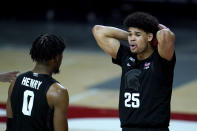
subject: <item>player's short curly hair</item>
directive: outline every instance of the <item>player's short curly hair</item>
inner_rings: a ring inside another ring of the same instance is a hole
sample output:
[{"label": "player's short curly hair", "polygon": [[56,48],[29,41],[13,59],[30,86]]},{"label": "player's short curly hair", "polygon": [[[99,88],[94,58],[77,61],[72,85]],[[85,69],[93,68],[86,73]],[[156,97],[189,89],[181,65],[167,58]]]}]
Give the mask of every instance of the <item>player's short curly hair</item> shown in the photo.
[{"label": "player's short curly hair", "polygon": [[124,26],[128,27],[126,28],[132,27],[136,27],[145,31],[146,32],[153,33],[154,37],[156,36],[156,33],[159,29],[158,24],[159,26],[159,23],[156,17],[153,16],[147,13],[143,12],[135,12],[131,14],[126,17],[124,21]]},{"label": "player's short curly hair", "polygon": [[66,47],[64,40],[60,37],[58,36],[46,34],[44,34],[39,36],[38,36],[33,43],[31,48],[30,50],[30,54],[33,61],[40,62],[47,61],[52,59],[56,57],[58,54],[62,54],[64,50]]}]

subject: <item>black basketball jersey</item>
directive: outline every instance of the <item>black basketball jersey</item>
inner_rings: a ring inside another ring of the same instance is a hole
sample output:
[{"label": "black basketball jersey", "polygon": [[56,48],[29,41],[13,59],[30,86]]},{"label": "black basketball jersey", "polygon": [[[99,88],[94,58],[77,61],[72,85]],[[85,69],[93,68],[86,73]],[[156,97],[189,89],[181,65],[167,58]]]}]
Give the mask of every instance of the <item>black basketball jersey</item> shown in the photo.
[{"label": "black basketball jersey", "polygon": [[175,56],[175,52],[172,60],[168,61],[162,58],[159,54],[157,50],[154,51],[150,57],[146,59],[141,61],[137,60],[137,54],[132,54],[129,47],[121,45],[117,54],[117,58],[113,59],[113,63],[120,65],[122,69],[121,84],[120,88],[119,101],[119,115],[121,123],[121,128],[166,128],[169,126],[170,114],[170,105],[173,79],[174,69],[176,59]]},{"label": "black basketball jersey", "polygon": [[49,107],[47,100],[46,94],[50,86],[57,81],[52,78],[51,76],[47,75],[34,73],[30,71],[29,71],[18,76],[13,89],[11,96],[11,104],[13,115],[13,130],[11,131],[53,131],[53,114],[54,110]]}]

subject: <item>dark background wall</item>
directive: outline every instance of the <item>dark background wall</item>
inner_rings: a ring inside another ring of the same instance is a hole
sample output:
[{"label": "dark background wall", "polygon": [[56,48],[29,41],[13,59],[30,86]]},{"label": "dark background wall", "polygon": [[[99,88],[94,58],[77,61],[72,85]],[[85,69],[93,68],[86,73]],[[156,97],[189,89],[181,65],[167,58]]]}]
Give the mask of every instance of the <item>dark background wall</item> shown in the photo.
[{"label": "dark background wall", "polygon": [[[103,22],[112,22],[119,23],[118,19],[123,18],[131,12],[136,11],[145,11],[157,16],[161,18],[168,17],[168,18],[176,16],[176,18],[188,19],[189,18],[197,18],[196,12],[197,10],[197,0],[30,0],[26,1],[20,0],[5,0],[0,2],[0,19],[4,19],[27,20],[46,20],[69,21],[74,21],[87,22],[93,20],[96,15],[96,20],[100,20]],[[113,21],[117,19],[118,21]]]},{"label": "dark background wall", "polygon": [[[67,42],[69,47],[97,48],[97,47],[91,33],[91,29],[93,25],[97,24],[101,24],[114,26],[122,28],[122,23],[125,17],[129,14],[135,11],[144,11],[156,16],[162,24],[166,25],[174,31],[176,35],[176,45],[180,45],[180,47],[186,43],[195,47],[197,39],[196,37],[197,33],[197,14],[196,16],[197,8],[197,0],[25,0],[14,0],[16,1],[9,0],[5,0],[0,2],[0,45],[30,45],[36,36],[42,33],[53,33],[61,35]],[[197,52],[196,50],[197,48],[192,48],[193,52]]]}]

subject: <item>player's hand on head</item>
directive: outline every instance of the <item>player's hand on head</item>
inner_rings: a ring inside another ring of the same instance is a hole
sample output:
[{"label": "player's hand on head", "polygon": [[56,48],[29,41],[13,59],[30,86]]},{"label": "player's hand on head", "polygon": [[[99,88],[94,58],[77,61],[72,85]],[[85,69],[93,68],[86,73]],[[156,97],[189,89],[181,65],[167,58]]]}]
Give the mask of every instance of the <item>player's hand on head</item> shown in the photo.
[{"label": "player's hand on head", "polygon": [[162,37],[165,38],[163,37],[169,38],[169,36],[174,36],[174,33],[170,31],[170,29],[164,25],[163,24],[159,24],[158,26],[160,30],[157,32],[157,37],[160,36],[158,37]]},{"label": "player's hand on head", "polygon": [[161,57],[165,59],[170,61],[172,59],[174,52],[175,34],[174,36],[174,34],[170,29],[165,26],[161,24],[160,24],[157,26],[161,29],[157,32],[156,37],[158,41],[158,51]]},{"label": "player's hand on head", "polygon": [[168,35],[174,35],[173,32],[171,32],[169,28],[162,24],[159,24],[158,26],[160,30],[157,32],[157,36],[164,36],[165,34]]},{"label": "player's hand on head", "polygon": [[158,32],[162,30],[163,31],[170,31],[170,29],[164,25],[163,24],[159,24],[158,26],[160,30]]},{"label": "player's hand on head", "polygon": [[164,29],[168,29],[165,25],[161,24],[158,25],[158,26],[160,30]]}]

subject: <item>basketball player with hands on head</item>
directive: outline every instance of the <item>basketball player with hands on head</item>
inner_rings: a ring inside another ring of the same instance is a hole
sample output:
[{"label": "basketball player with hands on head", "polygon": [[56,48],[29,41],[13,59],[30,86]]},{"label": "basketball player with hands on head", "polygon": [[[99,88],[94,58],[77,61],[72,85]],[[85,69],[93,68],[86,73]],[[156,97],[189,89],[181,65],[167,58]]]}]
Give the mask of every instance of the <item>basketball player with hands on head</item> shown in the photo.
[{"label": "basketball player with hands on head", "polygon": [[[157,18],[147,13],[141,12],[135,12],[127,16],[127,17],[124,21],[124,25],[128,28],[128,32],[118,28],[108,26],[96,25],[93,28],[93,34],[99,46],[107,53],[112,57],[112,62],[120,66],[122,70],[121,83],[120,87],[119,102],[119,114],[121,125],[122,131],[169,131],[170,111],[170,107],[172,88],[173,79],[175,62],[176,62],[175,52],[174,49],[175,37],[174,33],[168,28],[158,22]],[[128,41],[128,46],[121,44],[119,40],[124,40]]]},{"label": "basketball player with hands on head", "polygon": [[17,80],[12,82],[9,88],[8,95],[6,111],[7,109],[7,127],[6,131],[68,131],[67,117],[66,115],[69,102],[69,98],[68,93],[66,88],[64,87],[57,81],[52,77],[52,73],[53,74],[59,73],[59,69],[62,61],[63,56],[63,52],[65,48],[65,44],[63,40],[59,37],[52,35],[45,34],[41,35],[35,39],[30,50],[30,53],[32,60],[37,63],[32,71],[28,71],[19,75],[16,79]]}]

